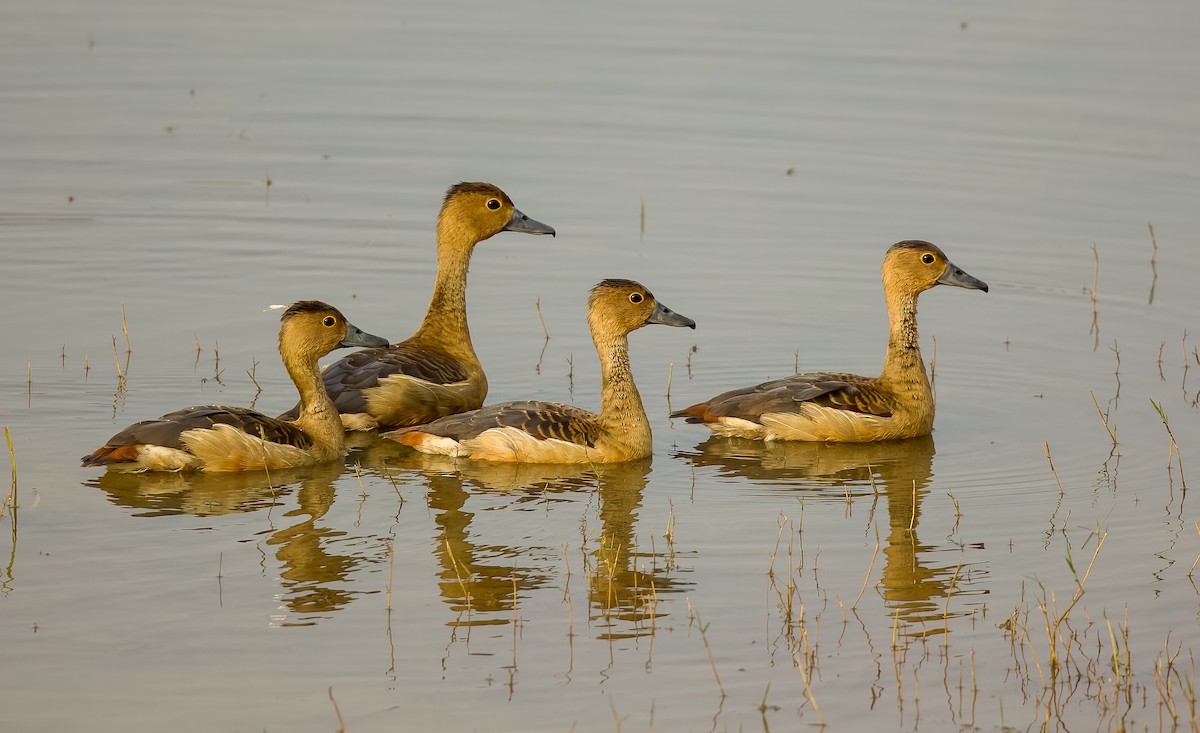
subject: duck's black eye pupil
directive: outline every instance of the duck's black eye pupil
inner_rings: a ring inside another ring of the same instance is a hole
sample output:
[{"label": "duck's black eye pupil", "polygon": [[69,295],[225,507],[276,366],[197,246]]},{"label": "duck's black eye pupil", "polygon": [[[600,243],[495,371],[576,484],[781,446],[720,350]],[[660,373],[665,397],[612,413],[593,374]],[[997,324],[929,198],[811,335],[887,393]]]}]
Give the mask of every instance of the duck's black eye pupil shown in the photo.
[{"label": "duck's black eye pupil", "polygon": [[334,326],[336,322],[335,318],[330,316],[323,319],[323,324],[328,327]]},{"label": "duck's black eye pupil", "polygon": [[496,210],[500,208],[501,204],[499,200],[495,199],[489,199],[486,204],[488,208],[492,210]]},{"label": "duck's black eye pupil", "polygon": [[634,293],[629,296],[632,303],[639,303],[643,301],[643,297],[640,293]]},{"label": "duck's black eye pupil", "polygon": [[927,253],[922,256],[922,261],[926,264],[932,264],[936,258],[931,254]]}]

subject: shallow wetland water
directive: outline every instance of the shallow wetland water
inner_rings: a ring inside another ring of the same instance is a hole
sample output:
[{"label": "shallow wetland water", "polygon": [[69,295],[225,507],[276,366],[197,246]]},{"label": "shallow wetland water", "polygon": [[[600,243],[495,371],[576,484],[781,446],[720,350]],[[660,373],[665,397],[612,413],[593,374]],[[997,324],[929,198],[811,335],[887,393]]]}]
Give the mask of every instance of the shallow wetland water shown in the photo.
[{"label": "shallow wetland water", "polygon": [[[790,731],[828,723],[829,730],[1197,730],[1200,512],[1187,484],[1200,485],[1200,208],[1200,7],[1193,4],[731,3],[93,3],[17,0],[0,9],[0,307],[0,424],[10,430],[15,473],[0,519],[0,721],[11,731]],[[699,324],[696,332],[650,327],[631,335],[633,368],[656,433],[652,459],[604,469],[457,465],[360,436],[343,464],[269,475],[127,477],[78,468],[78,459],[126,424],[193,403],[251,404],[277,414],[296,399],[275,352],[277,303],[320,297],[368,331],[400,340],[419,324],[433,277],[433,221],[444,189],[458,180],[491,180],[558,238],[500,234],[477,248],[468,291],[472,333],[496,400],[538,398],[598,406],[599,370],[583,317],[587,289],[603,277],[634,277]],[[939,415],[931,439],[865,446],[772,445],[717,439],[666,414],[714,392],[804,370],[878,371],[887,334],[878,267],[889,243],[928,238],[992,291],[935,288],[921,298],[922,347],[935,379]]]}]

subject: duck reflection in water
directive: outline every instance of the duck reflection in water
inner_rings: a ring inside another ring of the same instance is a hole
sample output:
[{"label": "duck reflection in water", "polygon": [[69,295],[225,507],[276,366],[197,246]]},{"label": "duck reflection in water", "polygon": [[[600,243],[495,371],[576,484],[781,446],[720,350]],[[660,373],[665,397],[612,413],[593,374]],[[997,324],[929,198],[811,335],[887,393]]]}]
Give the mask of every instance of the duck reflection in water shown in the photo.
[{"label": "duck reflection in water", "polygon": [[[529,464],[463,461],[411,452],[386,440],[379,446],[363,463],[369,467],[383,465],[422,477],[429,489],[427,500],[438,529],[433,549],[441,569],[438,580],[440,594],[457,616],[447,624],[453,627],[512,623],[514,583],[519,597],[545,587],[567,585],[562,544],[566,544],[572,577],[588,582],[589,620],[600,629],[601,639],[641,636],[652,633],[655,618],[667,615],[663,599],[693,586],[677,577],[680,571],[664,544],[652,552],[638,545],[635,528],[650,470],[650,459],[591,467],[577,464]],[[555,537],[556,545],[523,545],[498,537],[495,530],[475,522],[477,511],[500,508],[512,511],[536,508],[545,512],[547,502],[581,506],[580,495],[597,494],[600,529],[585,527],[582,551],[577,536]],[[467,503],[473,497],[480,507],[472,512]],[[583,552],[582,562],[574,553]]]},{"label": "duck reflection in water", "polygon": [[347,605],[358,594],[343,588],[354,569],[373,558],[332,553],[329,547],[346,532],[318,524],[334,502],[336,480],[347,472],[347,467],[337,462],[281,471],[225,474],[179,473],[132,474],[108,472],[84,484],[102,489],[115,505],[142,511],[132,516],[157,517],[187,514],[203,517],[262,511],[281,504],[292,494],[298,506],[285,512],[281,517],[303,519],[286,527],[276,528],[274,523],[265,543],[275,548],[275,555],[282,566],[280,574],[284,591],[280,600],[293,617],[283,621],[282,626],[310,625]]},{"label": "duck reflection in water", "polygon": [[[676,454],[698,467],[714,467],[718,476],[741,478],[778,491],[803,492],[836,501],[872,499],[870,525],[873,521],[878,495],[887,498],[888,529],[882,549],[885,561],[878,583],[885,603],[902,621],[921,628],[910,633],[925,634],[948,632],[942,625],[943,618],[969,615],[972,609],[946,610],[946,596],[980,595],[989,592],[979,586],[982,571],[972,563],[960,562],[959,543],[938,546],[922,543],[918,536],[922,502],[930,493],[933,476],[934,440],[929,436],[906,440],[861,444],[848,443],[836,444],[787,441],[766,442],[736,438],[713,437],[698,446],[695,452],[680,451]],[[950,563],[935,562],[936,553],[954,553]],[[871,561],[869,553],[862,556],[863,568]]]}]

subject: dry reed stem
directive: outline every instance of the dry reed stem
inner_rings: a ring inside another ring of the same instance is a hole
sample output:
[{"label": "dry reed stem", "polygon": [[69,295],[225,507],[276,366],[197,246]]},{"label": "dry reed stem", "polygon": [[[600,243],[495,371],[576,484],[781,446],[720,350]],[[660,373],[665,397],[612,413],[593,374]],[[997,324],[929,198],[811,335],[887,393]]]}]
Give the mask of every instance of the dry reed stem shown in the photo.
[{"label": "dry reed stem", "polygon": [[1181,351],[1183,360],[1182,389],[1186,394],[1187,388],[1186,386],[1188,374],[1190,366],[1186,349],[1186,340],[1189,334],[1185,328],[1181,341]]},{"label": "dry reed stem", "polygon": [[1060,497],[1064,495],[1065,491],[1062,485],[1051,458],[1048,442],[1044,442],[1043,444],[1045,455],[1048,461],[1050,469],[1058,487],[1060,493]]},{"label": "dry reed stem", "polygon": [[[1193,576],[1195,569],[1198,563],[1200,563],[1200,556],[1199,554],[1191,567],[1187,576],[1189,578]],[[1198,535],[1200,535],[1200,521],[1196,521],[1194,525]]]},{"label": "dry reed stem", "polygon": [[951,535],[957,534],[962,517],[962,513],[959,501],[955,495],[948,490],[947,493],[953,504],[955,511],[955,523],[951,531]]},{"label": "dry reed stem", "polygon": [[917,489],[915,479],[912,480],[912,492],[911,496],[912,500],[912,511],[910,517],[910,522],[907,531],[912,532],[915,526],[915,521],[917,510]]},{"label": "dry reed stem", "polygon": [[806,697],[812,705],[820,721],[822,726],[827,724],[812,692],[810,678],[803,664],[798,664],[797,668],[802,678],[804,685]]},{"label": "dry reed stem", "polygon": [[355,475],[360,486],[361,495],[364,499],[368,497],[365,489],[365,485],[362,478],[361,468],[361,464],[355,462],[354,467]]},{"label": "dry reed stem", "polygon": [[5,500],[4,505],[0,507],[0,517],[3,513],[3,506],[7,506],[11,507],[10,511],[13,513],[13,524],[15,533],[15,514],[17,506],[16,502],[17,482],[17,478],[18,474],[14,448],[9,427],[5,426],[4,431],[11,462],[11,486],[9,495]]},{"label": "dry reed stem", "polygon": [[380,468],[379,473],[387,480],[388,480],[399,500],[399,507],[397,517],[400,510],[402,510],[405,501],[400,491],[395,478],[390,471],[384,468]]},{"label": "dry reed stem", "polygon": [[1152,304],[1154,299],[1155,291],[1157,280],[1156,257],[1158,248],[1153,224],[1148,221],[1148,227],[1149,233],[1152,243],[1152,255],[1150,260],[1150,264],[1152,272],[1152,281],[1149,293],[1148,304]]},{"label": "dry reed stem", "polygon": [[247,375],[250,379],[256,388],[255,400],[262,393],[262,389],[256,378],[256,369],[259,362],[256,360],[252,360],[252,365],[251,369],[246,371]]},{"label": "dry reed stem", "polygon": [[[946,594],[946,599],[943,611],[943,624],[947,626],[948,632],[948,609],[951,598],[955,589],[955,585],[963,564],[961,558],[958,564],[947,587]],[[948,647],[949,641],[949,635],[947,632],[945,642]]]},{"label": "dry reed stem", "polygon": [[1098,349],[1099,337],[1098,315],[1097,300],[1099,261],[1098,249],[1093,242],[1092,249],[1095,261],[1095,266],[1093,284],[1091,291],[1091,302],[1093,310],[1093,316],[1091,328],[1089,334],[1094,334],[1094,350]]},{"label": "dry reed stem", "polygon": [[780,518],[778,522],[778,531],[776,543],[770,555],[770,561],[768,575],[769,578],[775,578],[774,568],[774,564],[781,540],[784,529],[789,520],[788,516],[780,511]]},{"label": "dry reed stem", "polygon": [[131,353],[131,346],[129,333],[127,325],[125,304],[121,303],[122,325],[127,352],[127,354]]},{"label": "dry reed stem", "polygon": [[720,692],[722,701],[727,696],[716,668],[714,657],[706,637],[706,633],[707,625],[703,623],[698,612],[692,608],[696,621],[697,627],[701,636],[712,671]]},{"label": "dry reed stem", "polygon": [[328,695],[335,711],[336,716],[338,720],[338,726],[337,733],[346,733],[346,729],[344,721],[338,705],[332,691],[332,686],[329,686],[328,691]]},{"label": "dry reed stem", "polygon": [[640,203],[639,224],[639,241],[644,240],[646,217],[646,210],[644,189],[639,194]]},{"label": "dry reed stem", "polygon": [[447,537],[444,542],[448,556],[450,560],[465,601],[467,606],[468,619],[470,618],[472,610],[472,601],[470,592],[460,570],[460,564],[454,556],[452,548]]},{"label": "dry reed stem", "polygon": [[540,294],[535,301],[535,306],[543,331],[545,341],[549,341],[550,337],[540,306]]},{"label": "dry reed stem", "polygon": [[214,374],[212,379],[218,383],[223,385],[221,378],[223,371],[220,367],[219,346],[219,341],[214,340],[214,361],[213,370]]},{"label": "dry reed stem", "polygon": [[[1070,602],[1062,613],[1058,614],[1053,592],[1051,592],[1049,602],[1042,602],[1041,607],[1043,612],[1049,648],[1049,662],[1052,679],[1056,678],[1063,663],[1059,658],[1059,630],[1065,622],[1073,608],[1078,604],[1084,594],[1085,585],[1088,579],[1107,536],[1107,532],[1099,536],[1096,547],[1082,578],[1076,577],[1077,587]],[[1068,565],[1074,574],[1074,566],[1068,546]],[[1063,645],[1069,655],[1070,645],[1064,641]],[[1054,606],[1053,619],[1051,612],[1050,606]],[[1043,676],[1043,686],[1045,681]]]},{"label": "dry reed stem", "polygon": [[861,588],[859,593],[855,600],[851,605],[852,610],[856,608],[858,603],[863,595],[871,577],[873,566],[879,551],[880,545],[879,541],[877,537],[872,557]]},{"label": "dry reed stem", "polygon": [[519,600],[516,567],[514,565],[511,577],[512,582],[513,616],[512,663],[512,671],[515,672],[518,666],[517,661],[518,633],[520,629],[519,606]]},{"label": "dry reed stem", "polygon": [[124,373],[119,358],[117,347],[117,343],[114,335],[112,339],[113,350],[119,383],[123,382],[124,378]]},{"label": "dry reed stem", "polygon": [[1121,384],[1120,379],[1120,366],[1121,362],[1119,346],[1116,340],[1114,340],[1114,345],[1109,349],[1114,352],[1116,360],[1116,367],[1114,373],[1116,381],[1116,391],[1113,399],[1115,400],[1120,397]]},{"label": "dry reed stem", "polygon": [[1118,441],[1115,435],[1115,431],[1110,426],[1107,417],[1100,408],[1096,397],[1093,390],[1089,390],[1095,407],[1104,427],[1112,442],[1114,449],[1118,446]]},{"label": "dry reed stem", "polygon": [[622,729],[622,718],[618,715],[612,695],[609,695],[608,698],[617,733],[620,733]]},{"label": "dry reed stem", "polygon": [[669,363],[668,379],[666,391],[666,396],[669,400],[671,393],[671,389],[673,378],[673,370],[674,362]]},{"label": "dry reed stem", "polygon": [[1151,399],[1150,402],[1158,414],[1167,432],[1169,440],[1168,470],[1170,467],[1172,458],[1174,457],[1179,468],[1182,488],[1186,495],[1187,488],[1182,463],[1182,453],[1179,445],[1176,440],[1170,427],[1166,414],[1160,404]]}]

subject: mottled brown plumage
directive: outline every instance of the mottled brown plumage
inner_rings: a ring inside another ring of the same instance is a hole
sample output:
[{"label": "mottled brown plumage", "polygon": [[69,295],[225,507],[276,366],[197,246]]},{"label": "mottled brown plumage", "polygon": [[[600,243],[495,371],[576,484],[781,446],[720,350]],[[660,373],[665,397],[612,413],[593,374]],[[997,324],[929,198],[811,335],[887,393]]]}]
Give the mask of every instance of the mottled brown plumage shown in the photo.
[{"label": "mottled brown plumage", "polygon": [[891,333],[884,367],[878,378],[841,373],[805,373],[727,392],[673,413],[672,417],[685,417],[689,422],[704,423],[718,434],[765,440],[791,440],[845,442],[865,442],[923,436],[933,431],[934,398],[920,353],[916,319],[918,294],[939,284],[987,291],[987,285],[953,265],[939,248],[927,242],[911,240],[894,244],[885,255],[882,272]]},{"label": "mottled brown plumage", "polygon": [[[467,323],[465,294],[469,261],[476,245],[502,231],[555,235],[553,228],[524,216],[501,189],[483,182],[462,182],[448,189],[437,221],[437,248],[438,270],[432,297],[423,322],[413,337],[387,347],[356,352],[327,367],[322,379],[348,430],[358,430],[415,425],[481,406],[487,394],[487,381],[482,365],[474,352]],[[298,408],[294,407],[280,418],[294,417]]]},{"label": "mottled brown plumage", "polygon": [[338,310],[320,301],[303,301],[293,304],[283,315],[279,336],[280,355],[301,396],[301,407],[295,421],[283,421],[244,407],[196,406],[169,413],[158,419],[135,423],[116,434],[103,446],[82,458],[82,466],[103,466],[122,471],[194,470],[215,471],[234,471],[293,467],[336,458],[343,453],[344,433],[334,407],[324,389],[317,368],[317,359],[342,346],[373,346],[387,343],[385,339],[368,334],[348,323]]},{"label": "mottled brown plumage", "polygon": [[652,437],[648,420],[631,373],[628,351],[628,333],[650,323],[694,328],[696,323],[661,306],[647,289],[632,280],[604,280],[591,291],[587,318],[602,366],[601,410],[598,414],[573,406],[557,403],[530,401],[503,403],[383,435],[421,451],[480,460],[537,463],[606,463],[633,460],[651,455]]}]

